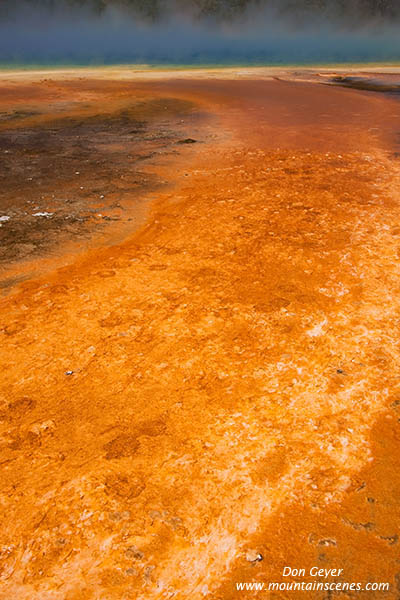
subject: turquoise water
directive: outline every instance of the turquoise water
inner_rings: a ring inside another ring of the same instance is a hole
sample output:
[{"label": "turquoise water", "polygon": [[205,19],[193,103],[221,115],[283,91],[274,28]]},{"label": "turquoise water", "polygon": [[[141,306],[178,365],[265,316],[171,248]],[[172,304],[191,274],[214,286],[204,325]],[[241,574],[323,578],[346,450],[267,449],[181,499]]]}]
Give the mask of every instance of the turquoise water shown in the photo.
[{"label": "turquoise water", "polygon": [[14,2],[16,9],[15,18],[0,19],[0,64],[2,68],[75,67],[125,64],[150,65],[150,68],[194,66],[271,66],[340,64],[400,61],[400,23],[386,21],[382,24],[334,23],[329,19],[299,23],[285,23],[262,11],[256,11],[246,19],[230,23],[179,18],[175,13],[173,18],[144,22],[137,18],[128,18],[124,11],[112,11],[97,17],[90,13],[78,10],[78,2],[67,2],[77,10],[56,10],[58,2],[41,3],[52,7],[50,11],[18,10],[18,4],[35,6],[36,2]]},{"label": "turquoise water", "polygon": [[0,71],[15,70],[28,71],[43,70],[76,69],[99,68],[123,68],[137,70],[171,70],[227,68],[276,67],[289,68],[314,67],[333,67],[360,66],[364,67],[369,65],[374,66],[386,66],[400,67],[400,60],[394,61],[373,61],[371,60],[359,61],[350,60],[346,61],[307,61],[297,62],[275,61],[264,62],[260,61],[248,62],[217,62],[195,63],[161,63],[147,64],[127,62],[106,63],[102,62],[69,62],[59,61],[51,63],[45,62],[35,62],[29,63],[16,61],[2,63],[0,59]]}]

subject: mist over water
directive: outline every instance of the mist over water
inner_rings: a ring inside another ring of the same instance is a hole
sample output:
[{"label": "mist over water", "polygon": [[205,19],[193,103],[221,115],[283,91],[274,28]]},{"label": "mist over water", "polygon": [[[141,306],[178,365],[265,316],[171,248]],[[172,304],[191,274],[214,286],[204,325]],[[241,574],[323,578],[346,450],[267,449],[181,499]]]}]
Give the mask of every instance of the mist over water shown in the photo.
[{"label": "mist over water", "polygon": [[395,13],[362,12],[360,7],[343,12],[343,4],[328,2],[323,10],[298,9],[295,2],[286,11],[282,9],[284,2],[242,2],[239,11],[235,2],[215,2],[215,10],[202,11],[194,10],[190,2],[179,5],[178,0],[155,6],[154,1],[142,2],[141,9],[117,3],[102,4],[98,2],[53,2],[39,0],[14,3],[5,2],[0,7],[0,64],[96,64],[129,63],[172,64],[267,64],[390,61],[400,60],[400,21]]}]

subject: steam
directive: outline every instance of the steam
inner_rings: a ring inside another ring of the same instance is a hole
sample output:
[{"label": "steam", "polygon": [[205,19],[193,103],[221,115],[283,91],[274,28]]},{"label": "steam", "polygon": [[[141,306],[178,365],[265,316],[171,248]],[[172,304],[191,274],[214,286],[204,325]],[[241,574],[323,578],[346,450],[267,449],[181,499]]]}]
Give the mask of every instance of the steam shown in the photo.
[{"label": "steam", "polygon": [[339,0],[327,0],[321,10],[321,2],[306,2],[302,0],[253,0],[249,2],[242,0],[195,0],[191,2],[180,0],[131,0],[107,2],[99,0],[66,0],[55,3],[50,0],[37,0],[10,2],[6,1],[0,5],[0,63],[178,63],[183,64],[292,63],[364,61],[400,61],[400,15],[387,2],[385,11],[379,11],[372,0],[359,0],[350,4]]}]

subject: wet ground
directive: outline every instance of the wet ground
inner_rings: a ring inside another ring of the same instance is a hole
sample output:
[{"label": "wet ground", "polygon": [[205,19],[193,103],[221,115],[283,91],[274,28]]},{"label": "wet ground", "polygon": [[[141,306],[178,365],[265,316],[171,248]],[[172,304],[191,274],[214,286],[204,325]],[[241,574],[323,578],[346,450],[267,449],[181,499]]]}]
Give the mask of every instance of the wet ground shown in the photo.
[{"label": "wet ground", "polygon": [[[399,378],[400,238],[398,139],[400,104],[381,94],[296,81],[202,74],[201,78],[168,76],[135,82],[136,93],[193,103],[214,119],[201,128],[208,142],[175,145],[192,158],[154,165],[155,173],[175,183],[158,190],[145,224],[121,243],[100,246],[70,258],[70,263],[15,286],[15,292],[1,300],[0,493],[2,524],[0,555],[0,600],[229,599],[264,597],[275,599],[398,598],[400,591],[399,535],[400,519],[398,455],[400,450]],[[238,591],[239,582],[290,582],[389,583],[389,591]],[[309,568],[344,570],[339,576],[311,578]],[[282,577],[284,566],[307,570],[305,577]],[[80,169],[93,190],[100,174]],[[195,128],[176,139],[200,138]]]},{"label": "wet ground", "polygon": [[5,291],[22,278],[8,273],[11,267],[21,261],[31,261],[54,252],[72,242],[84,248],[113,222],[126,225],[126,231],[133,231],[143,220],[146,213],[146,198],[166,186],[169,180],[154,171],[154,165],[183,154],[189,144],[199,141],[186,137],[187,130],[193,134],[204,115],[200,115],[193,102],[166,97],[151,98],[151,94],[138,94],[132,85],[124,85],[108,82],[100,86],[94,82],[88,86],[81,82],[56,82],[40,81],[33,89],[36,93],[31,100],[25,86],[13,85],[5,86],[0,117],[0,268],[3,275],[0,286]]}]

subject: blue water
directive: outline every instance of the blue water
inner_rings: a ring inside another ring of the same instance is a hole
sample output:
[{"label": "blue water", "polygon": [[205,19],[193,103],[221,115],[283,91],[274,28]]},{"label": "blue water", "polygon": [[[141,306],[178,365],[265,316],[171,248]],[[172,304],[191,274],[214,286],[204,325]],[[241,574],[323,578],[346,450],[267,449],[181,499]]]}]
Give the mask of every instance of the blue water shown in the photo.
[{"label": "blue water", "polygon": [[385,62],[400,62],[400,37],[398,27],[386,27],[382,29],[338,30],[326,23],[312,26],[300,31],[291,30],[267,21],[261,23],[228,29],[177,21],[147,26],[122,19],[121,15],[102,20],[82,19],[67,21],[63,18],[50,17],[31,21],[32,17],[11,22],[0,21],[0,66],[83,65],[139,64],[160,65],[221,65],[289,65]]}]

